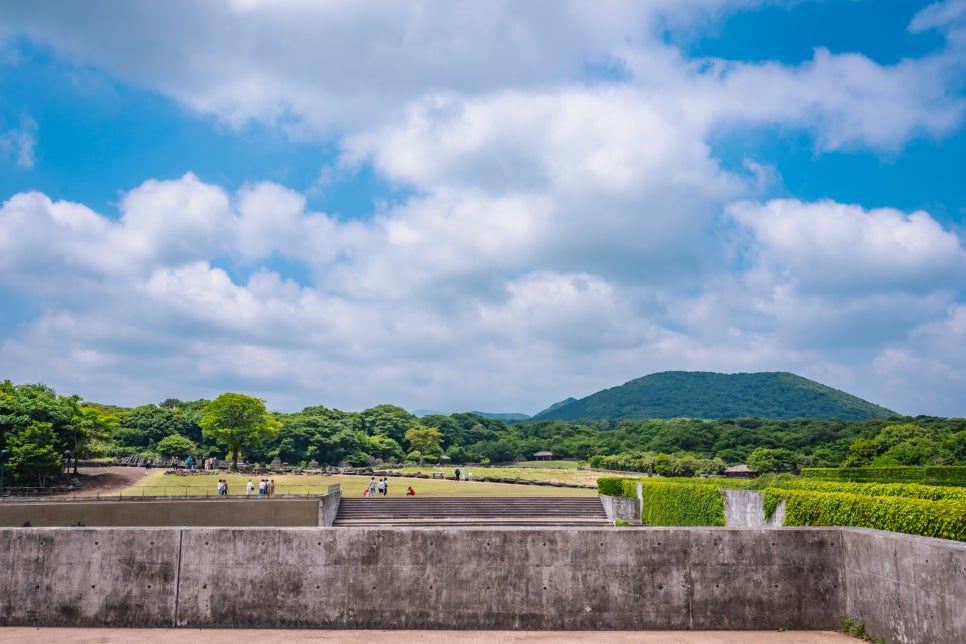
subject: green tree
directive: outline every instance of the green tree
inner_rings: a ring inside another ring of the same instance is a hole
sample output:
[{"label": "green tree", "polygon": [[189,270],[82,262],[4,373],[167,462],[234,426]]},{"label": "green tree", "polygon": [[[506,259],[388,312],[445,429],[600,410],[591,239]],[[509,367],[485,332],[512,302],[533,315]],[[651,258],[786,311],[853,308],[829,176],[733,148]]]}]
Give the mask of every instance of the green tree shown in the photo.
[{"label": "green tree", "polygon": [[747,459],[747,463],[750,468],[762,472],[790,472],[794,471],[798,468],[799,460],[799,456],[790,450],[783,448],[773,449],[760,447],[754,450]]},{"label": "green tree", "polygon": [[191,455],[197,454],[197,445],[189,439],[179,434],[172,434],[159,441],[156,446],[156,451],[162,456],[170,456],[185,457]]},{"label": "green tree", "polygon": [[418,426],[406,431],[405,436],[405,440],[409,443],[411,451],[418,451],[420,454],[420,467],[423,463],[423,459],[428,456],[442,453],[441,445],[443,436],[439,429],[434,427]]},{"label": "green tree", "polygon": [[238,393],[224,393],[206,405],[200,422],[204,435],[212,438],[225,445],[231,456],[231,469],[237,469],[238,458],[241,448],[247,445],[256,444],[276,434],[281,426],[279,422],[270,418],[263,400]]},{"label": "green tree", "polygon": [[15,480],[22,482],[30,482],[42,487],[46,486],[47,479],[57,476],[63,463],[62,457],[55,445],[57,438],[51,423],[34,422],[11,436],[7,443],[10,453],[9,466],[14,473]]}]

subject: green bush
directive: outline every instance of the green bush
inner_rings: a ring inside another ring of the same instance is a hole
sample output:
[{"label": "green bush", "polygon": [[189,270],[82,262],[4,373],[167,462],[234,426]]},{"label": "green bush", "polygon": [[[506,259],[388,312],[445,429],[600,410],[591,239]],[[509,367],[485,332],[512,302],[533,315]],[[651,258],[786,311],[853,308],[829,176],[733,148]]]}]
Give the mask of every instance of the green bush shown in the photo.
[{"label": "green bush", "polygon": [[802,468],[801,475],[805,478],[836,481],[894,483],[916,483],[930,485],[966,486],[966,466],[894,466],[890,467],[821,468]]},{"label": "green bush", "polygon": [[826,481],[811,479],[804,479],[787,475],[780,476],[763,476],[755,480],[755,489],[775,488],[808,490],[820,492],[842,492],[870,496],[890,496],[929,500],[946,500],[966,502],[966,488],[902,483],[871,483]]},{"label": "green bush", "polygon": [[784,526],[844,526],[863,527],[916,535],[966,541],[966,502],[943,500],[935,501],[889,496],[874,497],[842,492],[823,492],[774,488],[767,488],[762,490],[766,515],[771,516],[780,501],[786,501]]},{"label": "green bush", "polygon": [[658,526],[725,526],[725,503],[720,491],[720,486],[703,484],[674,482],[656,479],[645,479],[640,481],[643,485],[642,521],[647,524]]},{"label": "green bush", "polygon": [[613,477],[607,478],[602,477],[597,479],[598,490],[599,494],[611,496],[623,496],[622,482],[626,479]]}]

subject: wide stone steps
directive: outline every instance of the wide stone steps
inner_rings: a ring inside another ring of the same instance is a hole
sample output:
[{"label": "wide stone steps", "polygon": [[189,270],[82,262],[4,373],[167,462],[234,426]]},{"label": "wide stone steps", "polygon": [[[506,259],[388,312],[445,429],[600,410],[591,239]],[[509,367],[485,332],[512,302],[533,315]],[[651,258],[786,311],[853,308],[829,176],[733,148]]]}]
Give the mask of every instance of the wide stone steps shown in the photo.
[{"label": "wide stone steps", "polygon": [[338,527],[357,526],[481,526],[605,526],[611,524],[598,497],[464,497],[460,498],[376,497],[372,498],[342,498],[334,524]]}]

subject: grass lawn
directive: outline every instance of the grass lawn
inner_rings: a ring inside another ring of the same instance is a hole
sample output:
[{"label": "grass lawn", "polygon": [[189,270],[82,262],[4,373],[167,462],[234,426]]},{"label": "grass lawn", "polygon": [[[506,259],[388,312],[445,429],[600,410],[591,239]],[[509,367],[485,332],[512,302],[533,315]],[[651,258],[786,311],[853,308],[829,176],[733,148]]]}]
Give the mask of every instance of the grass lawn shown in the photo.
[{"label": "grass lawn", "polygon": [[[590,489],[480,482],[476,481],[457,482],[453,480],[423,479],[390,476],[389,497],[404,496],[408,486],[412,486],[419,497],[477,497],[498,496],[517,497],[596,496],[596,489]],[[216,496],[217,479],[228,479],[230,496],[245,496],[246,484],[251,477],[257,488],[259,477],[219,472],[189,476],[168,475],[162,470],[155,470],[121,492],[121,496]],[[368,476],[335,475],[329,476],[287,474],[268,477],[276,480],[275,494],[309,494],[316,495],[326,493],[329,485],[341,484],[344,497],[362,497],[369,480]],[[532,475],[536,470],[526,470],[527,476],[519,477],[531,480],[550,480]],[[511,477],[500,468],[487,468],[497,473],[489,476]],[[423,472],[428,473],[435,470],[423,467]]]},{"label": "grass lawn", "polygon": [[[519,464],[508,467],[487,467],[475,465],[467,465],[463,468],[474,477],[530,480],[595,486],[599,474],[585,470],[577,470],[575,462],[566,462],[562,461],[550,462],[544,461],[541,467],[535,463]],[[455,466],[423,466],[422,468],[414,467],[408,467],[401,470],[402,473],[414,473],[418,471],[425,473],[440,471],[449,477],[454,476]],[[557,463],[567,463],[573,467],[558,466]]]}]

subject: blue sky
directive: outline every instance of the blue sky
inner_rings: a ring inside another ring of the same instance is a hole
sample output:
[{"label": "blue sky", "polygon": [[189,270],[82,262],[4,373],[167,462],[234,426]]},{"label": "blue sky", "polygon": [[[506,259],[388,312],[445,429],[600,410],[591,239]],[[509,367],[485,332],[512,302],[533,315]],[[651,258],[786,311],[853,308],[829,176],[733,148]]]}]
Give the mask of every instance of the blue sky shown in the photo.
[{"label": "blue sky", "polygon": [[357,410],[387,402],[413,409],[537,412],[550,404],[661,370],[792,371],[907,414],[966,416],[966,130],[966,2],[700,0],[590,3],[526,2],[123,2],[8,2],[0,15],[0,378],[46,384],[93,401],[129,405],[242,391],[286,412],[314,404]]}]

